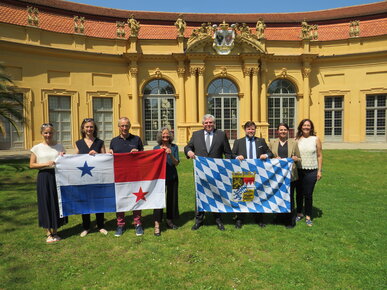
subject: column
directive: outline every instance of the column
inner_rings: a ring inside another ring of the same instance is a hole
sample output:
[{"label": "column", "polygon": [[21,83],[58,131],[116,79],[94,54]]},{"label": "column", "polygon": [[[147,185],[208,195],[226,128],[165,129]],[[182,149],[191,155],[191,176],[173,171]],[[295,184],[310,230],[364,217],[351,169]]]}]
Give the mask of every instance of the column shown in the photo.
[{"label": "column", "polygon": [[243,107],[245,108],[244,114],[242,114],[242,124],[243,124],[252,119],[252,110],[251,105],[252,101],[251,86],[251,73],[252,69],[248,67],[243,68],[243,72],[245,79],[245,91],[243,99],[244,99],[244,103]]},{"label": "column", "polygon": [[187,95],[186,102],[186,119],[187,123],[197,123],[197,79],[196,75],[197,69],[196,67],[190,67],[190,85],[189,94]]},{"label": "column", "polygon": [[179,84],[179,97],[178,104],[179,102],[178,111],[178,117],[179,123],[184,123],[186,122],[186,118],[185,111],[186,110],[185,105],[186,100],[185,99],[185,92],[184,81],[185,71],[184,64],[179,64],[179,66],[177,70],[178,74]]},{"label": "column", "polygon": [[204,66],[198,68],[198,119],[196,120],[201,120],[201,118],[205,115],[206,107],[205,97],[204,90],[204,74],[205,68]]},{"label": "column", "polygon": [[268,108],[267,107],[267,86],[266,84],[267,80],[266,76],[267,70],[267,66],[266,62],[262,61],[261,66],[261,84],[260,107],[260,119],[261,123],[266,123],[268,122],[267,113]]},{"label": "column", "polygon": [[139,113],[140,111],[138,106],[139,102],[138,97],[139,99],[138,92],[138,83],[137,81],[138,67],[136,62],[132,62],[132,63],[129,70],[130,72],[130,79],[132,102],[131,115],[127,117],[130,119],[133,131],[137,134],[139,134],[139,130],[140,126],[139,121]]},{"label": "column", "polygon": [[304,100],[304,108],[303,113],[304,111],[304,117],[302,118],[310,118],[310,89],[309,76],[311,71],[310,64],[311,63],[306,62],[304,63],[303,72],[303,88],[304,94],[303,98]]},{"label": "column", "polygon": [[259,119],[259,107],[258,84],[258,80],[259,66],[257,67],[252,68],[252,105],[251,103],[252,109],[252,121],[258,123]]}]

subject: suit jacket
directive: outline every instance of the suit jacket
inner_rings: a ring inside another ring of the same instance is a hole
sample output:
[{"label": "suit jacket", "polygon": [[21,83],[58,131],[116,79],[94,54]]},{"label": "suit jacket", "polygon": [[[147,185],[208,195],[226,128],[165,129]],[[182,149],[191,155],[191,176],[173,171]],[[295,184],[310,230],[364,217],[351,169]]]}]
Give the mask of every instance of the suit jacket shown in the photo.
[{"label": "suit jacket", "polygon": [[[293,166],[292,173],[292,181],[294,181],[298,179],[298,173],[297,169],[300,165],[301,161],[300,152],[298,146],[297,141],[293,139],[288,139],[288,155],[287,155],[289,158],[295,155],[299,158],[299,161],[295,162],[295,165]],[[279,145],[280,143],[278,137],[277,139],[271,140],[269,146],[271,149],[274,155],[274,157],[278,157],[278,151]]]},{"label": "suit jacket", "polygon": [[207,151],[205,141],[204,129],[194,132],[189,142],[184,148],[185,155],[189,158],[187,154],[190,151],[192,151],[198,156],[214,158],[223,158],[223,154],[227,159],[231,159],[233,157],[230,145],[226,135],[223,131],[214,129],[213,133],[213,137],[209,153]]},{"label": "suit jacket", "polygon": [[[273,158],[273,154],[266,143],[264,139],[265,138],[261,138],[255,137],[256,156],[259,160],[260,155],[264,154],[268,154],[268,158]],[[246,137],[242,137],[244,138],[237,139],[234,143],[232,151],[235,156],[242,155],[245,159],[249,158],[247,157],[246,144]]]}]

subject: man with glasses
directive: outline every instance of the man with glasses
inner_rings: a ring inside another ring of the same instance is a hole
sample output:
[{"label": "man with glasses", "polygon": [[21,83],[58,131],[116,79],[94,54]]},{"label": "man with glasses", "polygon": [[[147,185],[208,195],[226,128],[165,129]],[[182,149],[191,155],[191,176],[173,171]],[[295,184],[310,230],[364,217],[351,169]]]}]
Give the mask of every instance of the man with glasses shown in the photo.
[{"label": "man with glasses", "polygon": [[[129,132],[131,125],[130,121],[127,117],[123,117],[119,119],[118,124],[120,135],[112,139],[110,145],[110,153],[126,153],[139,151],[143,151],[144,149],[142,141],[139,136],[134,135]],[[136,235],[140,236],[144,234],[144,231],[141,222],[141,210],[133,210],[133,215]],[[115,235],[116,237],[120,237],[123,234],[125,225],[125,212],[116,212],[117,220],[117,229]]]},{"label": "man with glasses", "polygon": [[[198,156],[214,158],[223,158],[223,154],[228,159],[232,158],[232,154],[230,146],[226,134],[222,131],[215,128],[215,116],[208,114],[202,118],[203,129],[198,131],[194,132],[187,146],[185,146],[184,151],[188,159],[189,158],[194,159]],[[203,224],[204,218],[204,212],[196,212],[195,223],[192,228],[192,230],[196,230],[200,228]],[[219,230],[225,230],[221,217],[220,213],[213,213],[215,220],[217,226]]]}]

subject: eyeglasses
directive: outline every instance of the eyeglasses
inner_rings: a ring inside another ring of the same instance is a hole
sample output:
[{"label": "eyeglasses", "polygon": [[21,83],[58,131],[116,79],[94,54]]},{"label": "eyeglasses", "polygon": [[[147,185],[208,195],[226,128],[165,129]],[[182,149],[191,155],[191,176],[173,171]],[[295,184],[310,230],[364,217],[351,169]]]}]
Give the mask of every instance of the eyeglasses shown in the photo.
[{"label": "eyeglasses", "polygon": [[51,123],[44,123],[43,122],[42,127],[53,127],[53,124]]},{"label": "eyeglasses", "polygon": [[86,118],[82,121],[85,122],[90,122],[95,120],[92,118]]}]

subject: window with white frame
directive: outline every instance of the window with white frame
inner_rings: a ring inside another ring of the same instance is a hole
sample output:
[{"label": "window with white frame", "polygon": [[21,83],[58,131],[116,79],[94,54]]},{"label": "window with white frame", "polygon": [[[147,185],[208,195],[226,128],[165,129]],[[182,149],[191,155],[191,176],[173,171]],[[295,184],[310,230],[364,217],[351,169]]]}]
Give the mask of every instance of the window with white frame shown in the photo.
[{"label": "window with white frame", "polygon": [[93,97],[93,117],[98,127],[98,135],[100,139],[104,140],[105,146],[109,145],[111,140],[113,137],[113,99],[110,97]]},{"label": "window with white frame", "polygon": [[386,103],[386,94],[381,94],[379,95],[366,95],[366,135],[367,139],[371,140],[380,141],[386,141],[386,112],[387,108]]},{"label": "window with white frame", "polygon": [[343,96],[325,96],[324,115],[324,130],[325,140],[330,141],[341,141],[343,133]]},{"label": "window with white frame", "polygon": [[[23,122],[20,121],[13,118],[12,119],[17,128],[15,128],[9,120],[3,117],[0,117],[0,121],[4,127],[5,134],[0,136],[0,149],[25,149],[24,126]],[[14,108],[19,111],[23,113],[23,106],[15,101]],[[17,94],[18,100],[23,104],[23,94]]]},{"label": "window with white frame", "polygon": [[268,91],[269,95],[268,102],[268,110],[269,132],[269,138],[276,138],[276,133],[277,127],[280,123],[284,123],[288,124],[289,128],[289,137],[294,137],[295,135],[296,122],[295,118],[296,114],[296,91],[295,87],[289,80],[283,79],[278,79],[273,81],[269,87]]},{"label": "window with white frame", "polygon": [[157,132],[162,128],[165,127],[169,128],[172,132],[175,132],[175,91],[172,85],[168,81],[161,79],[157,79],[149,82],[144,88],[143,94],[144,94],[144,129],[145,142],[148,144],[155,144]]},{"label": "window with white frame", "polygon": [[208,106],[207,111],[215,117],[216,121],[216,128],[223,130],[227,136],[231,140],[236,140],[238,137],[238,99],[238,90],[236,86],[233,82],[228,79],[224,78],[219,78],[213,81],[212,81],[208,88]]},{"label": "window with white frame", "polygon": [[71,96],[67,96],[49,95],[48,99],[49,111],[49,122],[52,123],[56,131],[56,140],[60,143],[67,148],[72,148],[71,120]]}]

